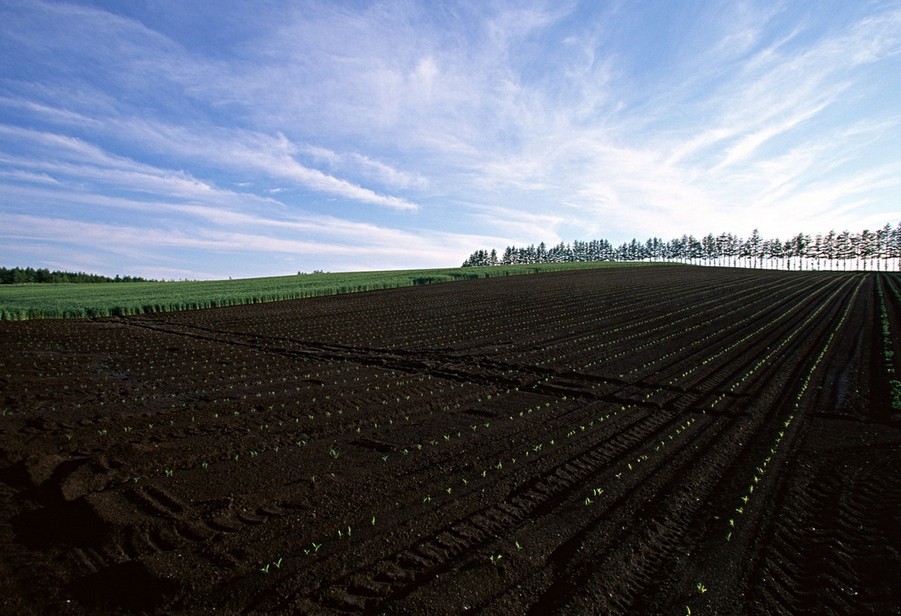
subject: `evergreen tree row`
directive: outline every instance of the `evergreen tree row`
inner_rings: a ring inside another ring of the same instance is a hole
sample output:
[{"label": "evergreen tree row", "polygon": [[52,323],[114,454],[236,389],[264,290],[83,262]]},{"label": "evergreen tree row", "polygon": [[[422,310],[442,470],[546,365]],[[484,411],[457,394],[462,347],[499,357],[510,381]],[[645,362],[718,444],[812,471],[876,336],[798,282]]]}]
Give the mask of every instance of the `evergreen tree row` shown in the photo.
[{"label": "evergreen tree row", "polygon": [[39,283],[86,283],[109,282],[146,282],[144,278],[128,276],[121,277],[117,275],[115,278],[81,272],[76,273],[61,271],[51,271],[45,268],[36,269],[31,267],[23,268],[10,268],[0,267],[0,284]]},{"label": "evergreen tree row", "polygon": [[799,234],[787,240],[762,238],[756,228],[747,240],[725,232],[717,236],[712,234],[699,238],[689,235],[665,241],[659,238],[651,238],[642,243],[635,239],[617,246],[604,239],[563,243],[548,248],[543,241],[537,246],[520,247],[508,246],[500,257],[495,250],[477,250],[463,263],[463,267],[521,264],[599,261],[667,261],[721,266],[790,269],[901,270],[901,222],[895,229],[889,224],[875,231],[865,230],[859,233],[832,231],[812,237],[806,234]]}]

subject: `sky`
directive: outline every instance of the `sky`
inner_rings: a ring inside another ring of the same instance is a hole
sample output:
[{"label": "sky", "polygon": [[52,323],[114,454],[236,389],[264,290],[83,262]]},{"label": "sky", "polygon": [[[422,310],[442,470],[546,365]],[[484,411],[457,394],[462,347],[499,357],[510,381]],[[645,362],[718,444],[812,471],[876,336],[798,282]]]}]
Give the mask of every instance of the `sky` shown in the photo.
[{"label": "sky", "polygon": [[661,1],[297,1],[153,0],[60,2],[0,0],[0,265],[174,279],[219,279],[309,272],[458,267],[474,250],[605,238],[613,242],[729,232],[746,238],[756,227],[765,238],[876,228],[901,222],[901,0]]}]

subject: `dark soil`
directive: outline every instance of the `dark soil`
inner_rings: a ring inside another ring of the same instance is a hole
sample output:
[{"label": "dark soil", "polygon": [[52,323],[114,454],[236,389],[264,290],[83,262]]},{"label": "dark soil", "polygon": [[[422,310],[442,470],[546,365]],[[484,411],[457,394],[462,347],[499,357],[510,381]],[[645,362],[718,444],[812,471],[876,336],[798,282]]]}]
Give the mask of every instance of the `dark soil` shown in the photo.
[{"label": "dark soil", "polygon": [[890,274],[787,272],[663,266],[550,273],[219,309],[123,318],[0,323],[0,611],[6,614],[761,614],[901,614],[901,421],[889,401],[894,358],[885,359],[876,285],[883,286],[898,358],[901,278]]}]

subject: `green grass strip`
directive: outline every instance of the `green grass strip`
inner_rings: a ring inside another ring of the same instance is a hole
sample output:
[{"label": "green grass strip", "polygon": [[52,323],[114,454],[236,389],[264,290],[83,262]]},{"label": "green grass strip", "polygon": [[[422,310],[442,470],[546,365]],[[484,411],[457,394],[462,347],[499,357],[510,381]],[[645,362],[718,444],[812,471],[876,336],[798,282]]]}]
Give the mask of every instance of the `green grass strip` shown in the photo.
[{"label": "green grass strip", "polygon": [[521,275],[553,271],[649,265],[645,263],[586,262],[482,267],[310,274],[274,277],[211,281],[105,283],[80,283],[0,285],[0,320],[22,320],[52,318],[87,318],[141,314],[248,304],[384,289],[502,276]]}]

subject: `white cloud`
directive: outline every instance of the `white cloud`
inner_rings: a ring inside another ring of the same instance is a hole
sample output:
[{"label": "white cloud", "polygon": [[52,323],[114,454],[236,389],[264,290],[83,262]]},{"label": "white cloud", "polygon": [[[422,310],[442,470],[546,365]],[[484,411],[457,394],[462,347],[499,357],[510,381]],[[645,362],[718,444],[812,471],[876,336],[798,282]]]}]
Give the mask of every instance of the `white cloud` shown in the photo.
[{"label": "white cloud", "polygon": [[[306,165],[297,160],[297,154],[307,154],[333,163],[342,161],[341,156],[323,147],[295,144],[282,134],[272,136],[254,132],[218,129],[202,134],[180,127],[165,126],[157,123],[124,119],[119,122],[122,131],[144,141],[147,146],[160,149],[168,154],[193,159],[199,158],[235,170],[253,170],[264,173],[271,178],[291,181],[297,185],[321,192],[398,210],[417,211],[420,206],[406,198],[385,194]],[[383,177],[389,177],[397,183],[411,182],[410,177],[382,163],[363,158],[362,162],[367,168],[376,170]]]},{"label": "white cloud", "polygon": [[[165,128],[158,130],[145,123],[135,126],[124,120],[119,120],[120,136],[130,135],[145,139],[154,131],[153,144],[166,146],[173,153],[213,160],[229,167],[249,167],[266,173],[273,178],[289,180],[311,189],[364,202],[400,210],[417,211],[418,205],[404,198],[386,195],[304,165],[293,158],[297,148],[282,135],[272,138],[264,135],[240,133],[216,137],[195,135],[181,129]],[[90,164],[78,165],[48,161],[43,158],[28,160],[21,156],[15,160],[18,164],[100,180],[147,191],[164,190],[180,194],[188,194],[211,189],[209,185],[181,171],[162,170],[108,153],[96,146],[77,138],[8,126],[0,125],[0,133],[32,143],[48,158],[59,158],[83,161]],[[408,177],[386,165],[361,157],[360,164],[396,182],[412,181]]]},{"label": "white cloud", "polygon": [[0,178],[5,178],[33,183],[46,184],[60,184],[57,180],[45,173],[37,173],[16,169],[12,169],[10,170],[0,170]]},{"label": "white cloud", "polygon": [[89,117],[83,114],[39,103],[20,97],[10,97],[0,96],[0,105],[4,105],[8,107],[22,109],[37,115],[55,123],[66,125],[72,125],[96,129],[102,127],[103,123],[100,121]]},{"label": "white cloud", "polygon": [[[200,211],[196,208],[192,213],[226,224],[223,228],[185,227],[153,227],[87,222],[69,218],[0,213],[0,224],[11,230],[3,242],[13,243],[25,241],[57,246],[54,250],[66,252],[66,246],[86,244],[102,247],[99,252],[151,263],[158,262],[173,249],[199,250],[216,253],[243,254],[255,258],[276,254],[310,257],[327,260],[338,258],[355,265],[343,269],[370,269],[364,266],[371,258],[395,268],[447,266],[449,261],[457,266],[472,251],[497,238],[478,235],[426,232],[418,233],[371,226],[360,226],[340,220],[318,219],[295,223],[256,219],[238,214],[225,214],[214,210]],[[273,226],[311,231],[328,229],[323,235],[309,234],[310,239],[300,239],[261,231]],[[182,269],[179,274],[185,277],[196,277],[196,272]],[[166,273],[165,278],[176,277]]]}]

